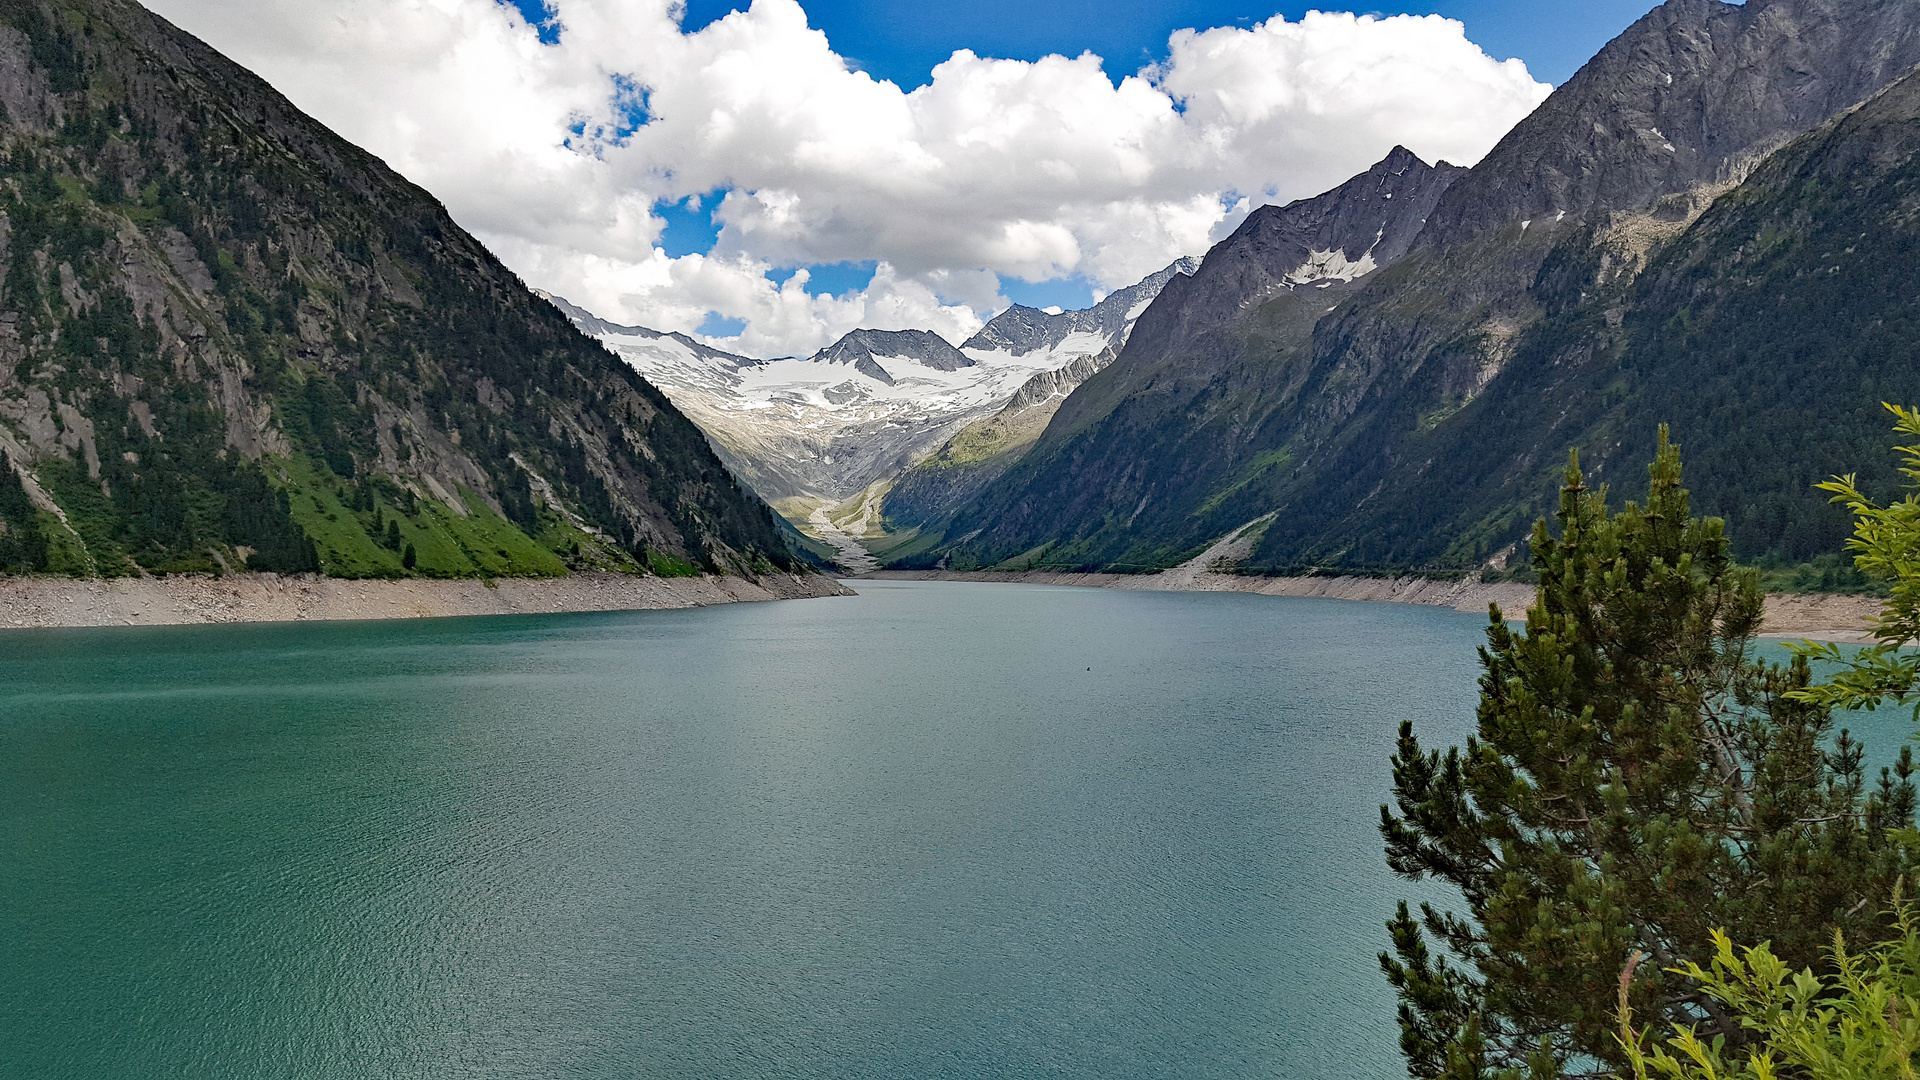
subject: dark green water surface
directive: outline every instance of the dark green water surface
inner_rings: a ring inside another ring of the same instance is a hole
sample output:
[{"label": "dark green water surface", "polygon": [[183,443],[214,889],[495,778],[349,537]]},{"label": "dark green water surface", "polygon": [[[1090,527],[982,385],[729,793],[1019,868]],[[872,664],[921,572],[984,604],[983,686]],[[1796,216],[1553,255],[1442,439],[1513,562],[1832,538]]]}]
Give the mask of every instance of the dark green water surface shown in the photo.
[{"label": "dark green water surface", "polygon": [[1414,892],[1385,871],[1375,830],[1395,725],[1409,715],[1442,744],[1469,730],[1482,618],[1427,608],[1257,597],[926,583],[861,583],[861,597],[670,612],[349,624],[0,633],[0,1077],[902,1077],[1401,1077],[1390,997],[1374,961],[1394,898]]}]

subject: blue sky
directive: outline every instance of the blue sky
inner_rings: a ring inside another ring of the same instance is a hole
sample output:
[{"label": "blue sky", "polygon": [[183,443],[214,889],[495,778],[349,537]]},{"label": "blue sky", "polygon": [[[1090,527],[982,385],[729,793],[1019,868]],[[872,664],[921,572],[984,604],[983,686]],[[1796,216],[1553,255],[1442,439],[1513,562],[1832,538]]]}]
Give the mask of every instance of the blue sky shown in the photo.
[{"label": "blue sky", "polygon": [[[1398,141],[1428,159],[1470,163],[1607,40],[1643,13],[1647,0],[1418,0],[1362,10],[1288,0],[982,0],[762,0],[540,0],[468,0],[393,23],[380,0],[333,0],[426,51],[405,78],[412,93],[348,93],[371,73],[390,82],[391,51],[307,61],[308,98],[339,98],[320,111],[431,188],[531,279],[617,320],[702,333],[722,346],[763,353],[811,350],[855,326],[930,328],[957,341],[1006,302],[1077,309],[1183,255],[1201,254],[1259,204],[1315,195],[1367,167]],[[281,65],[310,48],[308,0],[258,0],[285,22]],[[551,49],[525,53],[522,27],[460,20],[477,3],[514,9]],[[1354,16],[1432,15],[1458,20],[1464,30],[1399,22],[1355,23]],[[546,157],[556,119],[570,159]],[[1169,36],[1187,28],[1212,34],[1170,49]],[[231,0],[158,0],[172,10]],[[699,33],[737,9],[745,14],[716,33]],[[976,58],[932,71],[965,49]],[[487,57],[453,64],[427,55]]]},{"label": "blue sky", "polygon": [[[823,30],[837,52],[870,74],[910,89],[927,83],[932,68],[961,48],[997,58],[1032,60],[1048,54],[1076,55],[1089,50],[1106,60],[1108,75],[1117,78],[1165,58],[1167,38],[1176,29],[1251,25],[1278,14],[1295,21],[1309,10],[1356,10],[1335,4],[1251,3],[1240,0],[974,0],[932,5],[921,0],[800,0],[813,27]],[[1520,58],[1537,79],[1559,85],[1606,42],[1648,11],[1651,0],[1584,0],[1578,3],[1531,0],[1450,0],[1368,7],[1361,14],[1437,14],[1462,21],[1469,37],[1497,59]],[[1010,300],[1032,306],[1084,307],[1092,302],[1093,286],[1082,277],[1036,283],[1003,277],[1002,291]],[[711,249],[718,231],[707,212],[674,205],[658,208],[669,224],[661,244],[672,257]],[[865,284],[871,263],[813,268],[810,292],[835,292]],[[683,28],[690,33],[747,4],[746,0],[689,0]],[[540,0],[519,0],[524,10]]]},{"label": "blue sky", "polygon": [[[1334,3],[1251,3],[1240,0],[972,0],[945,4],[913,0],[800,0],[812,25],[825,31],[836,50],[872,74],[909,89],[925,82],[932,67],[963,47],[985,56],[1030,60],[1052,52],[1072,56],[1089,49],[1108,61],[1109,74],[1120,75],[1164,58],[1167,37],[1175,29],[1250,25],[1279,14],[1295,21],[1308,10],[1353,10],[1361,14],[1438,14],[1462,21],[1469,37],[1498,59],[1517,57],[1525,61],[1536,78],[1559,85],[1605,43],[1653,6],[1652,0],[1470,0],[1359,7]],[[745,0],[688,0],[684,28],[691,32],[746,4]]]}]

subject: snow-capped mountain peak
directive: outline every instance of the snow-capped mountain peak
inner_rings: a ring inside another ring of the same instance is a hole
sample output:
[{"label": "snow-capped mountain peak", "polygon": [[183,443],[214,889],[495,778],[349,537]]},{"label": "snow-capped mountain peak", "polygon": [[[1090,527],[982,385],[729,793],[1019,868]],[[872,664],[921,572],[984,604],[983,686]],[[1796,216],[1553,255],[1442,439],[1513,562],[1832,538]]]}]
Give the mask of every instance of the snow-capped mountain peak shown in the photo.
[{"label": "snow-capped mountain peak", "polygon": [[1120,344],[1130,332],[1133,323],[1172,278],[1180,274],[1190,275],[1198,269],[1201,260],[1185,256],[1137,284],[1116,291],[1088,309],[1053,313],[1017,304],[1004,310],[961,346],[963,350],[1001,352],[1016,356],[1043,350],[1056,350],[1074,334],[1099,335],[1104,344]]},{"label": "snow-capped mountain peak", "polygon": [[856,329],[814,355],[809,362],[828,364],[850,364],[866,375],[891,385],[894,381],[881,362],[882,358],[913,364],[939,371],[954,371],[976,364],[973,359],[936,334],[922,330],[887,331]]},{"label": "snow-capped mountain peak", "polygon": [[1198,260],[1183,259],[1137,285],[1117,291],[1092,308],[1053,315],[1027,307],[1009,307],[960,348],[925,330],[855,330],[810,357],[755,360],[708,347],[685,335],[611,323],[561,298],[543,294],[582,329],[632,364],[704,430],[730,468],[767,500],[842,500],[911,465],[968,423],[1002,409],[1036,375],[1068,369],[1090,372],[1116,354],[1143,309],[1175,275],[1197,269]]}]

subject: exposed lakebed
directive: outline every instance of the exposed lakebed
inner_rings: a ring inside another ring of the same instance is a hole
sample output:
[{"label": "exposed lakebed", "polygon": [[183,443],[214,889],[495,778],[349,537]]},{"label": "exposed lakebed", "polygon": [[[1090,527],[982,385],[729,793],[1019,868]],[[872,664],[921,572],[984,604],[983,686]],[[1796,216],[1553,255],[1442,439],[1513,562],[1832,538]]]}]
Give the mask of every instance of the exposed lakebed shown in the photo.
[{"label": "exposed lakebed", "polygon": [[1393,731],[1408,716],[1434,741],[1462,738],[1471,724],[1482,618],[1444,609],[1295,598],[919,582],[857,582],[861,596],[694,610],[401,622],[0,632],[0,1023],[10,1075],[264,1077],[1400,1077],[1391,996],[1374,963],[1394,898],[1420,894],[1385,871],[1375,830]]}]

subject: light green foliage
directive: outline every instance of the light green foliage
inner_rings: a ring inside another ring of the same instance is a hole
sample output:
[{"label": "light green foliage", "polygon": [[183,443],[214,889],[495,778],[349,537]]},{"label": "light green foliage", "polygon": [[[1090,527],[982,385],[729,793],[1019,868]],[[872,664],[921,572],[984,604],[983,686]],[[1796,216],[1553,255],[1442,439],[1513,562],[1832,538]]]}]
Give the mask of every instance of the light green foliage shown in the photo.
[{"label": "light green foliage", "polygon": [[[557,576],[567,572],[569,558],[583,566],[602,560],[611,569],[633,569],[630,559],[611,559],[599,543],[549,512],[539,541],[507,521],[471,492],[464,494],[464,516],[438,500],[413,498],[403,507],[388,494],[373,494],[369,485],[343,480],[303,455],[276,461],[276,476],[289,495],[292,519],[315,541],[324,574],[348,578],[415,576],[442,577]],[[403,558],[408,547],[414,548],[416,563],[408,566]],[[388,543],[397,528],[399,544]]]},{"label": "light green foliage", "polygon": [[51,546],[50,563],[52,569],[75,574],[98,574],[109,577],[137,574],[139,570],[115,538],[116,517],[111,500],[77,463],[64,459],[53,459],[39,465],[38,476],[41,483],[65,511],[71,528]]},{"label": "light green foliage", "polygon": [[[1906,495],[1883,506],[1861,493],[1855,473],[1835,477],[1816,486],[1833,494],[1833,502],[1845,505],[1855,518],[1854,534],[1846,543],[1860,572],[1888,584],[1891,595],[1873,629],[1876,644],[1848,656],[1832,643],[1805,642],[1793,647],[1800,656],[1837,663],[1841,669],[1822,684],[1797,692],[1801,699],[1831,707],[1872,709],[1883,703],[1913,703],[1916,720],[1920,720],[1920,695],[1915,692],[1920,676],[1920,654],[1905,648],[1920,641],[1920,443],[1894,448],[1902,461],[1899,471],[1905,482]],[[1885,404],[1896,418],[1894,430],[1903,436],[1920,438],[1920,410]]]},{"label": "light green foliage", "polygon": [[1819,1080],[1915,1080],[1915,1055],[1920,1052],[1920,918],[1911,902],[1897,905],[1896,937],[1857,954],[1849,952],[1843,935],[1835,931],[1825,974],[1808,967],[1796,971],[1766,943],[1738,949],[1723,930],[1712,933],[1714,952],[1706,968],[1693,960],[1672,972],[1690,978],[1737,1019],[1741,1028],[1760,1038],[1759,1044],[1732,1049],[1725,1039],[1702,1040],[1694,1025],[1673,1025],[1664,1045],[1632,1027],[1633,1014],[1622,997],[1620,1042],[1633,1080],[1772,1080],[1782,1076]]},{"label": "light green foliage", "polygon": [[1854,566],[1852,560],[1840,552],[1831,552],[1802,562],[1790,564],[1779,560],[1764,561],[1758,564],[1762,589],[1766,594],[1825,593],[1884,597],[1889,593],[1884,582],[1870,577]]},{"label": "light green foliage", "polygon": [[1292,451],[1285,447],[1256,454],[1229,483],[1213,494],[1193,513],[1197,516],[1211,513],[1229,498],[1274,470],[1283,469],[1293,461]]},{"label": "light green foliage", "polygon": [[687,561],[671,554],[650,549],[647,553],[647,570],[660,577],[693,577],[699,575],[699,569]]},{"label": "light green foliage", "polygon": [[1567,469],[1555,535],[1539,522],[1531,546],[1541,582],[1523,632],[1510,628],[1496,607],[1489,626],[1476,737],[1444,753],[1424,750],[1406,723],[1393,762],[1395,805],[1381,810],[1390,867],[1411,879],[1431,876],[1459,890],[1465,913],[1400,907],[1382,966],[1400,996],[1401,1043],[1414,1078],[1544,1077],[1624,1065],[1614,1006],[1622,965],[1637,950],[1656,959],[1629,987],[1630,1004],[1662,1025],[1692,1024],[1735,1047],[1751,1038],[1701,989],[1666,972],[1699,958],[1714,928],[1728,928],[1742,940],[1765,940],[1790,965],[1815,965],[1836,927],[1866,942],[1885,936],[1880,916],[1908,859],[1893,831],[1911,827],[1915,804],[1911,754],[1869,791],[1859,744],[1833,728],[1827,709],[1793,695],[1811,682],[1804,659],[1783,670],[1752,657],[1762,605],[1754,571],[1734,566],[1720,520],[1691,517],[1677,450],[1661,428],[1647,503],[1609,512],[1605,490],[1588,491],[1576,462]]}]

